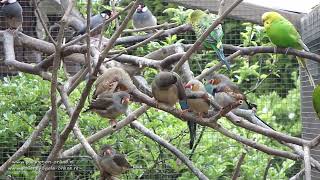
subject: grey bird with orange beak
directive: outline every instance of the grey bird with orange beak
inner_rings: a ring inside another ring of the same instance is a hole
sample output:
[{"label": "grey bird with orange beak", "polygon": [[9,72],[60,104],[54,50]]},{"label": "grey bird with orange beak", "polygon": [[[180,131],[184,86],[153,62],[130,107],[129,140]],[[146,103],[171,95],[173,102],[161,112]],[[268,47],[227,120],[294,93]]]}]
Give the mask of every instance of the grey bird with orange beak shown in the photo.
[{"label": "grey bird with orange beak", "polygon": [[144,28],[145,27],[156,26],[157,24],[157,20],[156,18],[148,8],[148,7],[142,3],[140,4],[139,4],[134,14],[133,13],[132,21],[133,27],[136,29]]},{"label": "grey bird with orange beak", "polygon": [[89,106],[89,108],[83,112],[91,111],[95,112],[102,117],[110,119],[110,123],[113,128],[116,128],[117,123],[116,118],[121,115],[125,113],[126,113],[130,99],[130,95],[127,92],[121,91],[113,93],[103,93],[99,95],[96,99],[93,99]]}]

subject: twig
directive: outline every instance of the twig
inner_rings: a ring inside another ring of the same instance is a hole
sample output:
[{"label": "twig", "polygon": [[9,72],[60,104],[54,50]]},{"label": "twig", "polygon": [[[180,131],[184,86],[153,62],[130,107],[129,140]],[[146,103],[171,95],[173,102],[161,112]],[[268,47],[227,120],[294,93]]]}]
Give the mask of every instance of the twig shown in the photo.
[{"label": "twig", "polygon": [[193,155],[194,155],[195,151],[199,144],[206,129],[206,128],[204,125],[201,130],[200,134],[194,146],[193,147],[189,156],[190,161],[191,160]]},{"label": "twig", "polygon": [[[37,138],[41,136],[41,132],[48,126],[50,120],[50,116],[51,110],[48,110],[43,117],[39,123],[35,128],[35,129],[29,137],[21,147],[4,163],[1,165],[0,170],[0,175],[3,175],[14,162],[15,161],[19,159],[28,149],[35,141]],[[71,78],[69,79],[64,88],[67,89],[67,93],[69,94],[78,86],[80,82],[78,79],[82,79],[84,76],[86,71],[81,72],[80,70],[80,72],[76,74]],[[61,104],[61,100],[59,100],[58,103],[59,107]]]},{"label": "twig", "polygon": [[273,138],[277,140],[295,144],[302,146],[304,145],[308,145],[308,141],[301,138],[298,138],[294,137],[278,132],[271,129],[267,129],[251,123],[243,119],[238,117],[234,114],[230,112],[229,113],[225,115],[232,123],[238,126],[242,127],[251,131],[253,131],[266,136]]},{"label": "twig", "polygon": [[58,82],[57,84],[58,78],[58,71],[60,67],[61,63],[61,51],[62,43],[64,35],[64,29],[67,24],[67,18],[69,18],[69,16],[73,7],[73,1],[69,0],[69,4],[67,10],[66,10],[64,15],[61,20],[61,24],[58,35],[57,39],[57,43],[55,45],[55,51],[53,63],[52,77],[51,84],[51,106],[52,110],[51,114],[52,134],[51,133],[52,141],[52,145],[55,145],[57,141],[59,138],[59,133],[57,127],[58,127],[57,102],[57,88]]},{"label": "twig", "polygon": [[269,161],[268,162],[264,172],[263,179],[263,180],[267,180],[268,173],[270,168],[272,164],[272,158],[271,158],[267,160]]},{"label": "twig", "polygon": [[311,180],[311,170],[310,155],[310,147],[308,146],[303,146],[304,152],[304,160],[305,176],[305,180]]},{"label": "twig", "polygon": [[[86,36],[87,52],[86,57],[85,61],[86,59],[86,64],[89,69],[89,73],[92,73],[91,63],[90,48],[90,36]],[[90,18],[91,12],[91,0],[87,0],[87,21],[86,34],[90,34],[90,26],[91,16]]]},{"label": "twig", "polygon": [[318,136],[311,140],[309,145],[310,149],[311,149],[319,145],[320,141],[320,135],[318,135]]},{"label": "twig", "polygon": [[[116,132],[121,129],[125,126],[129,124],[135,120],[146,111],[150,108],[146,105],[143,105],[143,106],[131,113],[127,116],[124,120],[117,122],[117,126],[116,129],[112,128],[113,127],[108,127],[104,129],[99,131],[87,138],[88,143],[91,144],[112,133]],[[62,153],[62,157],[66,157],[71,156],[78,153],[83,147],[82,144],[78,144],[74,146],[73,147],[66,150]]]},{"label": "twig", "polygon": [[[212,67],[211,67],[207,70],[203,72],[199,75],[195,78],[199,80],[200,80],[216,71],[220,68],[221,68],[223,64],[220,61],[218,64]],[[241,55],[242,54],[240,50],[236,51],[236,52],[232,54],[227,57],[226,58],[227,61],[233,62],[235,58]]]},{"label": "twig", "polygon": [[176,65],[172,71],[177,72],[185,61],[187,61],[190,57],[202,43],[207,37],[222,21],[235,7],[243,1],[244,0],[237,0],[220,16],[216,19],[210,27],[201,35],[193,45],[179,61]]},{"label": "twig", "polygon": [[220,2],[218,12],[218,16],[221,16],[222,15],[225,4],[225,0],[220,0]]},{"label": "twig", "polygon": [[38,2],[37,4],[36,0],[33,0],[33,4],[37,15],[44,29],[46,34],[49,38],[52,43],[56,46],[57,42],[55,42],[55,41],[51,35],[46,24],[43,19],[41,12],[39,11]]},{"label": "twig", "polygon": [[242,152],[242,153],[239,158],[238,162],[232,176],[232,180],[237,180],[240,174],[240,170],[242,163],[243,165],[244,159],[247,153],[246,152]]},{"label": "twig", "polygon": [[304,167],[302,170],[301,170],[295,175],[288,180],[300,180],[301,178],[300,177],[304,175],[305,171]]},{"label": "twig", "polygon": [[160,25],[146,27],[137,29],[127,29],[122,32],[127,33],[129,33],[138,32],[151,30],[165,28],[171,28],[176,26],[178,24],[174,23],[168,23],[166,22]]},{"label": "twig", "polygon": [[144,45],[155,39],[160,36],[160,35],[164,33],[164,30],[159,30],[161,31],[158,31],[150,37],[132,46],[126,48],[122,50],[110,51],[109,55],[110,54],[124,54],[126,52],[136,49],[136,48]]},{"label": "twig", "polygon": [[101,169],[100,166],[99,161],[100,157],[99,157],[91,146],[85,138],[77,124],[76,124],[73,129],[73,132],[74,134],[81,143],[84,148],[89,156],[94,160],[96,164],[99,168],[100,169]]},{"label": "twig", "polygon": [[[117,40],[115,44],[116,45],[127,44],[131,44],[135,43],[140,42],[152,36],[152,34],[148,34],[146,35],[134,36],[130,36],[122,37],[118,39]],[[162,38],[170,36],[174,34],[177,34],[187,32],[192,30],[192,28],[190,24],[182,24],[184,25],[180,25],[180,26],[165,30],[164,29],[164,33],[160,36],[159,35],[159,39]]]},{"label": "twig", "polygon": [[167,149],[171,152],[183,162],[199,179],[204,180],[209,180],[200,170],[196,168],[190,160],[180,151],[174,146],[163,139],[149,130],[140,123],[136,121],[134,122],[132,122],[131,125],[136,129],[143,133],[146,136],[150,138],[158,143]]}]

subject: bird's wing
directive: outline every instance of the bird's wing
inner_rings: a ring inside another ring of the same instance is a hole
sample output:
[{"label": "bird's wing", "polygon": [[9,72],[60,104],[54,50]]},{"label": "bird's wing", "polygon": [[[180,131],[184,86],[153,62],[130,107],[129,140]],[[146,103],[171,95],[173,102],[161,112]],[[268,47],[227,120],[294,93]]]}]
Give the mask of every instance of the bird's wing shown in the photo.
[{"label": "bird's wing", "polygon": [[306,46],[306,43],[305,45],[301,38],[297,41],[299,41],[299,43],[301,46],[305,51],[310,52],[309,48]]},{"label": "bird's wing", "polygon": [[113,161],[120,167],[130,168],[132,167],[126,159],[124,155],[120,154],[117,154],[113,156]]},{"label": "bird's wing", "polygon": [[104,110],[109,107],[113,104],[112,94],[103,94],[99,95],[96,99],[92,100],[92,101],[89,108],[92,109]]},{"label": "bird's wing", "polygon": [[237,86],[233,84],[228,84],[230,85],[223,84],[225,85],[221,85],[217,86],[217,87],[214,91],[216,92],[214,93],[224,92],[238,100],[246,100],[246,97],[245,96],[238,87],[239,86]]},{"label": "bird's wing", "polygon": [[182,100],[186,99],[186,94],[184,86],[180,77],[178,74],[174,73],[174,77],[175,75],[177,79],[177,82],[174,84],[177,86],[178,94],[179,99]]}]

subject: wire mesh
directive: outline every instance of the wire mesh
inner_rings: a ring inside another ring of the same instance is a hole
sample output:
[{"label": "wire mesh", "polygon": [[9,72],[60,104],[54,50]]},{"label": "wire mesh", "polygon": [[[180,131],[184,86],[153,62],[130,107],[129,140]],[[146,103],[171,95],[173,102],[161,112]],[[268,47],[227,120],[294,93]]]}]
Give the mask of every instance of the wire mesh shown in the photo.
[{"label": "wire mesh", "polygon": [[[279,55],[270,56],[268,55],[256,55],[253,57],[248,57],[249,61],[245,64],[240,64],[248,69],[253,68],[253,65],[257,64],[256,72],[267,74],[267,78],[264,79],[248,72],[240,70],[240,65],[236,66],[235,71],[231,75],[234,81],[239,82],[242,89],[246,92],[255,92],[248,94],[248,99],[254,101],[260,97],[266,99],[270,98],[269,101],[260,100],[256,103],[258,107],[258,114],[267,119],[271,119],[271,125],[277,129],[277,123],[288,124],[300,118],[300,93],[299,89],[300,85],[297,81],[298,75],[291,72],[298,72],[299,67],[294,57]],[[138,158],[129,160],[136,162],[146,161],[147,162],[153,162],[151,166],[144,165],[136,166],[132,170],[121,176],[121,179],[178,179],[185,170],[181,171],[177,171],[174,165],[182,166],[181,162],[173,157],[168,151],[160,147],[156,152],[148,151],[148,142],[144,136],[138,134],[133,130],[129,128],[125,128],[121,133],[127,133],[126,138],[134,137],[135,141],[131,139],[138,152],[125,152],[126,150],[120,139],[123,136],[115,134],[117,141],[103,139],[104,144],[106,142],[114,144],[120,152],[127,153],[129,157],[133,153],[145,152],[139,154]],[[224,44],[243,45],[244,39],[241,34],[245,32],[247,25],[242,24],[249,20],[258,23],[261,15],[266,9],[248,5],[243,8],[237,8],[233,11],[234,15],[223,22],[223,28],[225,32],[224,39]],[[35,164],[45,160],[51,147],[43,138],[39,137],[39,141],[28,150],[23,159],[18,160],[15,164],[6,174],[6,178],[23,179],[29,179],[37,173]],[[76,156],[61,167],[71,169],[56,169],[55,174],[55,179],[98,179],[97,170],[90,159],[86,157],[86,153],[82,149],[80,156]],[[301,111],[303,131],[302,138],[310,139],[316,135],[320,125],[316,120],[311,101],[311,90],[310,85],[304,71],[301,72]],[[201,141],[193,160],[195,162],[202,161],[201,156],[208,153],[214,153],[218,156],[204,162],[201,170],[206,171],[213,168],[212,161],[219,159],[222,161],[228,150],[239,149],[240,146],[235,143],[221,147],[215,143],[224,140],[219,133],[206,129],[203,136],[208,139],[214,137],[218,138],[207,148],[201,145]],[[319,15],[310,14],[302,23],[302,37],[309,47],[311,51],[319,53],[318,43]],[[13,133],[13,139],[0,139],[0,164],[2,164],[19,148],[26,139],[27,136],[19,136]],[[28,0],[24,0],[19,1],[23,8],[24,12],[23,32],[28,35],[33,37],[37,37],[36,28],[36,17],[34,13],[34,9]],[[206,64],[217,58],[211,54],[213,52],[203,52],[192,56],[191,66],[195,75],[199,75],[205,68]],[[31,63],[37,62],[37,53],[25,48],[16,47],[16,58],[20,61]],[[217,10],[217,5],[208,1],[196,1],[187,0],[183,1],[177,1],[179,5],[183,4],[187,7],[194,6],[200,6],[204,9]],[[187,126],[182,124],[183,128],[178,134],[178,139],[172,140],[178,148],[187,146],[188,137]],[[0,76],[16,75],[17,71],[10,69],[1,60],[0,65]],[[178,39],[184,39],[183,43],[192,44],[196,39],[193,33],[189,32],[178,36]],[[61,17],[61,12],[48,14],[48,25],[51,26],[58,22]],[[314,75],[317,75],[319,67],[316,63],[308,62],[308,67],[310,67]],[[68,71],[72,73],[78,71],[80,67],[78,64],[70,63]],[[298,172],[301,165],[297,163],[292,169],[291,176]],[[311,152],[314,157],[320,160],[319,149],[317,148]],[[163,20],[167,17],[160,10],[156,16]],[[257,39],[256,34],[246,42],[251,46],[254,46],[250,40]],[[239,74],[247,72],[246,79],[239,79]],[[47,109],[44,109],[35,116],[42,117]],[[144,114],[143,123],[148,124],[148,119]],[[30,169],[21,170],[21,164],[25,167],[29,165]],[[233,52],[229,50],[225,50],[226,57]],[[4,30],[3,22],[5,22],[1,16],[1,29]],[[274,69],[262,68],[271,64]],[[199,136],[202,130],[199,125],[197,135]],[[156,9],[156,6],[149,6],[150,11]],[[54,30],[53,37],[56,37],[58,30]],[[67,147],[71,147],[76,142],[71,142]],[[15,113],[19,111],[25,111],[22,106]],[[285,98],[287,99],[279,102],[277,99]],[[320,177],[317,173],[313,172],[315,177]],[[300,131],[293,135],[300,136]],[[176,4],[169,4],[169,6],[176,6]],[[275,91],[278,95],[271,95]],[[281,161],[275,157],[274,161]],[[249,174],[244,178],[251,178]],[[222,73],[227,73],[223,68]],[[316,81],[318,81],[318,76],[315,76]],[[285,110],[276,113],[277,110]],[[229,167],[231,173],[233,167]],[[255,160],[248,160],[249,163]],[[40,59],[45,58],[40,55]],[[275,168],[276,165],[270,165]],[[32,128],[36,123],[31,125]],[[154,117],[150,119],[158,119]]]}]

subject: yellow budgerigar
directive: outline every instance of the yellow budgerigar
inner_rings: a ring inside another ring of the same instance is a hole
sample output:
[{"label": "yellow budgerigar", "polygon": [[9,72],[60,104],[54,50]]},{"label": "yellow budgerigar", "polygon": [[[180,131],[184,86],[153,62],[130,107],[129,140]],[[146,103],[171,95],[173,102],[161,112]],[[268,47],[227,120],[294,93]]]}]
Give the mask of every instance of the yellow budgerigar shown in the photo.
[{"label": "yellow budgerigar", "polygon": [[[276,12],[267,12],[262,15],[262,19],[264,26],[266,32],[272,43],[276,45],[277,47],[288,48],[296,48],[294,49],[309,51],[308,47],[304,44],[302,40],[300,35],[292,23],[285,18],[283,16]],[[312,86],[315,87],[315,84],[312,76],[307,67],[304,59],[302,58],[297,57],[297,58],[299,62],[306,71]]]}]

